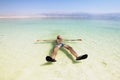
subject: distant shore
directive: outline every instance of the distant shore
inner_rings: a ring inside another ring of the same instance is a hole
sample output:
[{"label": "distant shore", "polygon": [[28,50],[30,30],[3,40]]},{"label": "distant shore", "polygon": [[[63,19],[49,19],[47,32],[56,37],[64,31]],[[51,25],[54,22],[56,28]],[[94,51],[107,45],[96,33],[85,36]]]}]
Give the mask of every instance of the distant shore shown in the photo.
[{"label": "distant shore", "polygon": [[52,19],[57,18],[61,18],[66,19],[64,18],[69,19],[69,18],[74,19],[120,19],[120,13],[115,13],[101,14],[96,14],[82,13],[69,13],[63,14],[65,13],[61,14],[63,13],[44,13],[46,14],[42,14],[30,15],[22,15],[24,16],[20,15],[22,16],[18,15],[20,16],[16,15],[9,15],[5,16],[5,15],[0,16],[0,19],[15,19],[19,18],[17,19],[31,18],[39,18],[41,19],[44,18],[42,19],[47,18],[51,18]]},{"label": "distant shore", "polygon": [[0,19],[7,19],[8,17],[8,19],[21,18],[46,18],[46,16],[0,16]]}]

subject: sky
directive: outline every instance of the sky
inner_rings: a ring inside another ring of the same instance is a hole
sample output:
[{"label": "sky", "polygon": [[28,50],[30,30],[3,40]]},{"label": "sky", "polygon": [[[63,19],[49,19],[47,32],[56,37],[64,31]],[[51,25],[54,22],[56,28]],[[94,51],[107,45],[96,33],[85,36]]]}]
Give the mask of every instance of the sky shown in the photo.
[{"label": "sky", "polygon": [[120,13],[120,0],[0,0],[0,15],[32,15],[42,13],[82,13],[80,12],[85,13],[96,13],[94,14],[103,13]]}]

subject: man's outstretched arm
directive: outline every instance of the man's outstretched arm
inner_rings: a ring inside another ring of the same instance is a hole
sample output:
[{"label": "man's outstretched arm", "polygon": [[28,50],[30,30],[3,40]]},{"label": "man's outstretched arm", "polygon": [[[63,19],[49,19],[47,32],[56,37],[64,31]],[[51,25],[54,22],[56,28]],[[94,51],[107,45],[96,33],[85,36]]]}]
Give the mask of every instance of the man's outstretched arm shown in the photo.
[{"label": "man's outstretched arm", "polygon": [[54,42],[56,40],[36,40],[35,43],[44,42]]},{"label": "man's outstretched arm", "polygon": [[64,41],[82,41],[82,39],[69,39],[71,40],[67,39],[64,39]]}]

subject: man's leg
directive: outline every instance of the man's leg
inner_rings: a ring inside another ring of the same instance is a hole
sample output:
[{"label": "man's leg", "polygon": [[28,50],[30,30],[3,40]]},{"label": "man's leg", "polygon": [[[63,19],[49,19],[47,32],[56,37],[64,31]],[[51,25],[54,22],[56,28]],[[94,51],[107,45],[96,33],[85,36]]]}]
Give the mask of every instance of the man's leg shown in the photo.
[{"label": "man's leg", "polygon": [[64,48],[68,49],[77,59],[78,55],[71,46],[67,45],[64,45]]},{"label": "man's leg", "polygon": [[53,49],[53,52],[51,54],[52,59],[56,59],[55,58],[60,47],[59,46],[55,46]]},{"label": "man's leg", "polygon": [[78,55],[71,46],[67,45],[63,46],[70,51],[76,58],[76,60],[80,60],[85,59],[89,56],[86,54],[79,56]]}]

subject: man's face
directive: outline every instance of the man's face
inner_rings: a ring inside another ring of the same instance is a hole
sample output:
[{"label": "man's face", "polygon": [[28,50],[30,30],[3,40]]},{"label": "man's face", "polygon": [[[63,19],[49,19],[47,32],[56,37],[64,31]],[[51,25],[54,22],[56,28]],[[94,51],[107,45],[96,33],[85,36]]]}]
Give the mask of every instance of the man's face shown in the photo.
[{"label": "man's face", "polygon": [[59,36],[58,34],[57,39],[61,39],[62,38],[60,34]]}]

